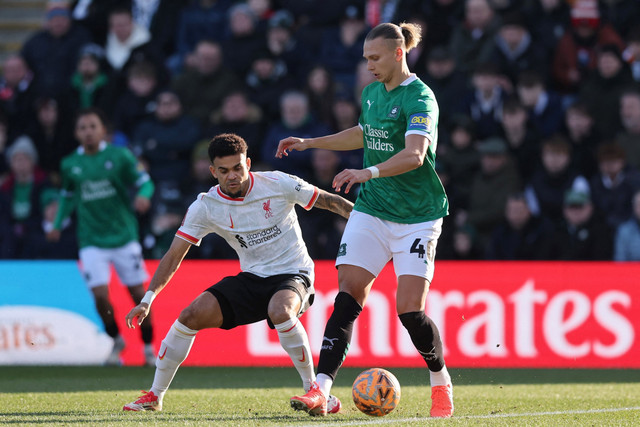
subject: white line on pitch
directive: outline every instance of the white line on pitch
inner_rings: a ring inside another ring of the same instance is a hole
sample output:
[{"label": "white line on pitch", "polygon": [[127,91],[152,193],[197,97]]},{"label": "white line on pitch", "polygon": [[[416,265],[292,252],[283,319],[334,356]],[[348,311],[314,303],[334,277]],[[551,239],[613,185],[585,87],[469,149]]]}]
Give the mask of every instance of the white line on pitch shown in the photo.
[{"label": "white line on pitch", "polygon": [[[454,419],[464,420],[465,419],[481,419],[504,418],[530,417],[539,416],[562,415],[590,414],[595,413],[606,413],[632,411],[640,410],[640,407],[610,408],[583,410],[556,411],[538,412],[479,415],[474,415],[454,417]],[[369,425],[388,424],[412,422],[423,422],[433,419],[428,416],[423,418],[378,419],[372,420],[361,420],[345,422],[339,422],[317,423],[300,426],[305,427],[336,426]]]}]

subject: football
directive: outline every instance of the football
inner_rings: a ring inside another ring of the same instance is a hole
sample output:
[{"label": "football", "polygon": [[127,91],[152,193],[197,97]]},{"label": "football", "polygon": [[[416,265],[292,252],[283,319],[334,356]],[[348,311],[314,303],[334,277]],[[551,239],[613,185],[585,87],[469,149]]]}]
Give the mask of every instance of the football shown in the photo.
[{"label": "football", "polygon": [[393,411],[400,401],[401,393],[400,385],[396,377],[390,372],[384,369],[378,368],[371,368],[360,373],[355,380],[352,389],[352,394],[353,400],[357,408],[364,413],[371,416],[384,416]]}]

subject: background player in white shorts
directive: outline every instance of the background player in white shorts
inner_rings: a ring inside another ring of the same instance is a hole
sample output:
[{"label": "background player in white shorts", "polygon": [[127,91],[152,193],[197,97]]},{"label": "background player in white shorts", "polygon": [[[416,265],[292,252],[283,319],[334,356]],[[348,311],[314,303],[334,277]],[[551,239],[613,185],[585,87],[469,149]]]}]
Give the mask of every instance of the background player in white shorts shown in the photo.
[{"label": "background player in white shorts", "polygon": [[[138,223],[134,211],[145,213],[150,207],[154,186],[146,172],[139,166],[136,158],[128,149],[111,145],[105,141],[107,133],[105,115],[97,108],[82,109],[77,115],[75,133],[81,145],[76,151],[63,159],[61,164],[62,186],[62,197],[52,231],[46,237],[54,242],[60,238],[61,225],[75,207],[77,215],[77,234],[80,248],[79,253],[83,275],[94,296],[96,307],[108,335],[114,339],[113,349],[105,364],[118,364],[120,354],[126,346],[118,330],[109,296],[110,266],[114,266],[122,283],[126,285],[135,304],[140,302],[145,292],[143,284],[148,278],[142,255],[142,249],[138,241]],[[141,329],[146,364],[152,364],[155,359],[155,351],[152,346],[153,330],[150,322]],[[129,190],[134,187],[138,188],[135,200],[131,200]]]},{"label": "background player in white shorts", "polygon": [[332,315],[327,323],[318,365],[317,383],[307,394],[290,398],[292,407],[317,415],[325,415],[323,407],[349,346],[354,322],[361,312],[376,277],[389,260],[393,259],[398,282],[396,297],[396,310],[414,345],[428,366],[431,386],[431,417],[450,417],[453,412],[452,383],[444,362],[442,344],[437,327],[425,312],[425,301],[432,277],[436,243],[440,234],[442,219],[448,212],[448,200],[434,167],[437,137],[438,105],[430,88],[408,70],[406,54],[421,41],[420,26],[404,23],[399,25],[384,23],[373,28],[365,38],[363,55],[376,80],[363,89],[361,114],[358,125],[333,135],[307,139],[289,137],[280,141],[276,155],[281,158],[289,150],[301,151],[310,148],[345,150],[364,148],[364,169],[346,169],[335,176],[333,186],[338,191],[345,185],[345,192],[349,191],[354,183],[363,183],[343,236],[337,257],[339,288]]},{"label": "background player in white shorts", "polygon": [[[298,318],[313,301],[314,266],[303,240],[294,207],[297,203],[308,210],[314,207],[330,210],[348,219],[353,206],[348,200],[317,188],[296,177],[280,172],[249,172],[251,161],[246,157],[247,143],[236,134],[220,134],[210,141],[208,152],[211,163],[210,170],[220,183],[205,193],[201,193],[189,208],[168,252],[162,258],[143,301],[126,316],[129,327],[142,324],[156,295],[167,285],[192,244],[198,245],[203,237],[210,233],[220,234],[238,253],[242,272],[235,276],[224,278],[201,294],[180,314],[163,341],[156,360],[156,371],[151,390],[122,409],[132,411],[161,410],[163,398],[179,366],[186,358],[199,330],[207,328],[228,329],[266,319],[277,331],[281,345],[291,358],[302,380],[306,392],[315,380],[312,357],[306,332]],[[337,412],[340,408],[339,399],[329,396],[329,412]]]}]

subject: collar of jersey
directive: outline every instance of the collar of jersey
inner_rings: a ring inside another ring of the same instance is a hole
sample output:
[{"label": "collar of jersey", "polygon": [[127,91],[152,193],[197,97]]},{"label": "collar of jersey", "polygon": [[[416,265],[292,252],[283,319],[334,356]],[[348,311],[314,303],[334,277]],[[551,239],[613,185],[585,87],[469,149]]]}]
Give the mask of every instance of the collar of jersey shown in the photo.
[{"label": "collar of jersey", "polygon": [[[103,141],[100,142],[98,151],[103,151],[107,146],[107,142],[103,140]],[[78,154],[82,154],[81,155],[85,153],[84,147],[80,146],[79,148],[78,146]]]},{"label": "collar of jersey", "polygon": [[402,86],[407,86],[411,83],[417,79],[417,77],[415,73],[411,73],[409,77],[399,85]]},{"label": "collar of jersey", "polygon": [[223,193],[220,189],[219,185],[216,186],[216,189],[219,196],[227,200],[234,201],[243,201],[246,196],[250,193],[253,187],[254,183],[254,178],[253,174],[249,171],[249,176],[250,184],[248,189],[247,192],[244,197],[233,198]]}]

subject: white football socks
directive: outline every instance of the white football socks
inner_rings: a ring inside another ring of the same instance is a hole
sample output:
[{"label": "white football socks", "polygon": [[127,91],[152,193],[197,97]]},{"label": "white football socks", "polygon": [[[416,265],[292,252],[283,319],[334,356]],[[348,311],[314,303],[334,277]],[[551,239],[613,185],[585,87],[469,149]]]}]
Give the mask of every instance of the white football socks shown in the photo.
[{"label": "white football socks", "polygon": [[156,360],[156,369],[153,384],[150,390],[156,395],[161,403],[166,392],[180,365],[186,358],[194,342],[197,331],[189,328],[176,320],[162,342]]},{"label": "white football socks", "polygon": [[291,318],[285,322],[275,325],[281,345],[290,357],[303,382],[304,391],[308,391],[315,378],[312,356],[307,334],[305,329],[301,322],[296,318]]},{"label": "white football socks", "polygon": [[429,371],[430,377],[430,383],[431,387],[438,386],[444,386],[452,384],[450,376],[445,365],[441,370],[437,372]]},{"label": "white football socks", "polygon": [[330,376],[320,373],[317,376],[317,382],[320,389],[327,399],[330,395],[330,392],[332,387],[333,381]]}]

